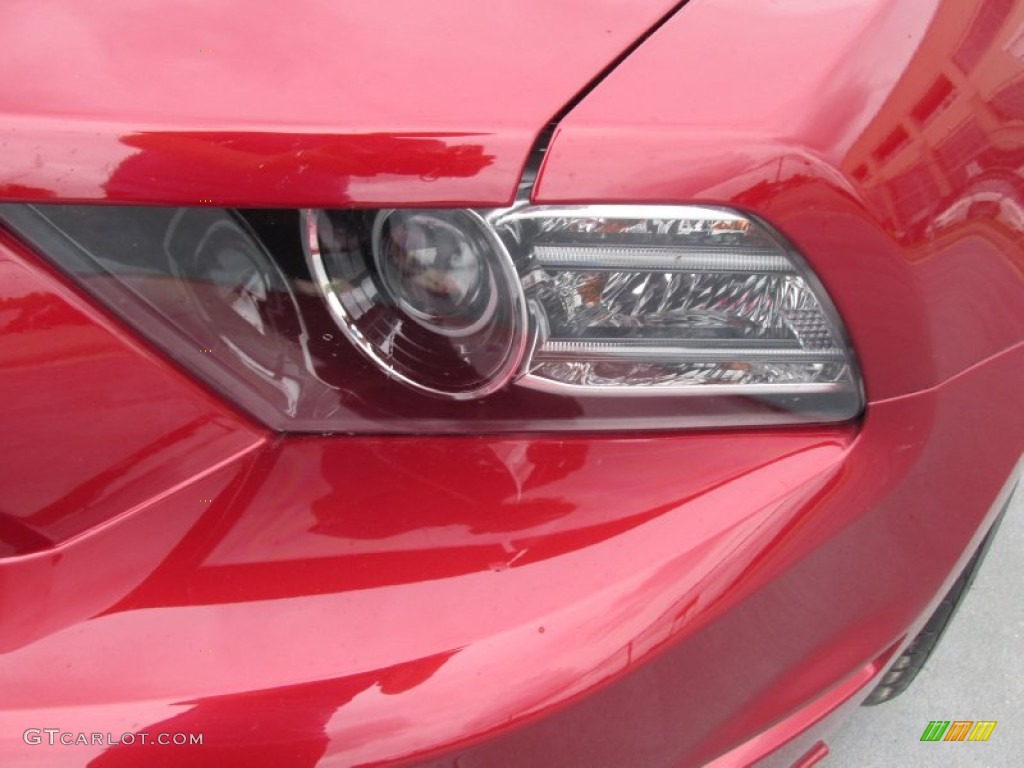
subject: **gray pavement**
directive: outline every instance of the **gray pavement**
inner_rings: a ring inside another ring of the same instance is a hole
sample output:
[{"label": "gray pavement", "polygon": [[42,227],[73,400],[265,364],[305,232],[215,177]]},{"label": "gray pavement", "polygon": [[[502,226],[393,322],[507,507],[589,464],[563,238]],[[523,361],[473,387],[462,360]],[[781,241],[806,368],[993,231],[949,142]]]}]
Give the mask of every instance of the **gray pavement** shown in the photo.
[{"label": "gray pavement", "polygon": [[[870,708],[861,708],[829,742],[831,755],[820,763],[821,768],[925,768],[953,766],[1024,767],[1024,568],[1024,491],[1018,489],[986,560],[957,615],[928,663],[907,692],[891,702]],[[998,723],[987,743],[919,741],[929,721],[934,720],[994,720]]]}]

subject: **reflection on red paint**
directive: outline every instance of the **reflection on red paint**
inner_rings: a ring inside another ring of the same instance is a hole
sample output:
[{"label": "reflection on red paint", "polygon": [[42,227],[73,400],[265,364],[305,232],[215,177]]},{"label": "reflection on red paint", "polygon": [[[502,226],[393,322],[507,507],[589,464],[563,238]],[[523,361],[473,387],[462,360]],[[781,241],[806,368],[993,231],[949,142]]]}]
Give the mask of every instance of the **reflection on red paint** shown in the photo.
[{"label": "reflection on red paint", "polygon": [[[0,402],[17,405],[5,414],[5,436],[0,449],[0,554],[17,554],[34,551],[75,536],[180,485],[256,444],[260,434],[221,404],[82,301],[73,290],[38,266],[38,261],[7,238],[0,238]],[[103,413],[104,422],[97,428],[96,414]]]},{"label": "reflection on red paint", "polygon": [[[511,202],[532,143],[554,115],[640,35],[677,4],[677,0],[619,0],[597,4],[582,14],[574,3],[534,3],[527,14],[518,5],[460,0],[436,0],[428,5],[407,0],[380,0],[364,5],[295,0],[286,5],[227,2],[195,5],[161,2],[145,8],[121,1],[87,9],[73,0],[52,0],[46,3],[8,3],[0,31],[0,68],[9,73],[0,92],[0,199],[129,202],[187,205],[298,206],[449,204],[503,205]],[[216,44],[208,49],[202,37],[215,30]]]},{"label": "reflection on red paint", "polygon": [[224,200],[236,200],[239,184],[251,190],[243,201],[247,206],[271,205],[280,191],[274,188],[265,198],[260,192],[262,177],[280,179],[289,186],[296,204],[313,196],[329,195],[333,206],[342,206],[355,200],[365,203],[367,195],[390,178],[430,180],[474,177],[494,162],[495,156],[484,151],[488,136],[469,134],[375,134],[351,135],[321,134],[181,132],[141,132],[121,137],[124,144],[137,150],[125,158],[102,184],[106,199],[129,200],[153,197],[176,199],[181,189],[194,188],[206,196],[182,203],[222,204]]},{"label": "reflection on red paint", "polygon": [[[140,741],[110,747],[88,763],[89,768],[133,768],[142,763],[148,766],[180,766],[183,761],[196,768],[255,764],[310,768],[317,765],[327,749],[330,739],[324,727],[359,694],[375,692],[385,696],[397,696],[429,680],[458,651],[454,650],[365,673],[260,691],[254,691],[176,703],[178,707],[187,707],[184,712],[138,729],[153,734],[152,741],[157,733],[202,733],[201,748],[187,749],[185,745],[155,745]],[[351,745],[371,742],[399,728],[416,725],[393,720],[375,727],[341,727],[341,737]]]}]

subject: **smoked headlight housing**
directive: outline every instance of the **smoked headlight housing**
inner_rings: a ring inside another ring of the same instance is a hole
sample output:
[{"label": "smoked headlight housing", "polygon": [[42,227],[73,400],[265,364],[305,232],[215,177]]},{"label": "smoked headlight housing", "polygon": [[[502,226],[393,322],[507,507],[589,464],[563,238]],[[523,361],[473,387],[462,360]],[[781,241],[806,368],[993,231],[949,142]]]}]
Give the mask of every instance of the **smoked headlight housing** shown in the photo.
[{"label": "smoked headlight housing", "polygon": [[94,206],[2,206],[0,218],[140,333],[225,395],[276,430],[327,432],[478,432],[482,431],[652,429],[840,421],[855,417],[862,409],[861,383],[841,324],[825,292],[795,250],[765,223],[734,210],[716,207],[603,205],[536,206],[520,203],[507,209],[247,210]]}]

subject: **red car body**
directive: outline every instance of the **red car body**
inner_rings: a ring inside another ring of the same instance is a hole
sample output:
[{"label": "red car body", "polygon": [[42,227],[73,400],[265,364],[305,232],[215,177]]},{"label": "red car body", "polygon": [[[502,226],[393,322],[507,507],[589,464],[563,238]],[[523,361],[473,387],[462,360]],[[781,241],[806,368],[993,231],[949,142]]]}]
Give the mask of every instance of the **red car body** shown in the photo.
[{"label": "red car body", "polygon": [[[298,0],[288,5],[53,2],[7,3],[0,31],[0,199],[7,202],[299,207],[494,206],[510,204],[537,135],[558,119],[530,199],[537,203],[691,203],[727,205],[766,219],[797,247],[825,286],[845,324],[862,373],[867,406],[860,421],[832,425],[649,433],[422,436],[289,436],[268,431],[153,349],[11,232],[0,232],[0,762],[4,765],[578,765],[583,766],[810,765],[835,721],[859,703],[915,635],[986,535],[1020,471],[1024,432],[1024,4],[1010,0],[846,0],[842,3],[620,0],[516,4],[391,0],[353,5]],[[74,733],[203,733],[202,745],[33,744],[22,735],[31,728]]]}]

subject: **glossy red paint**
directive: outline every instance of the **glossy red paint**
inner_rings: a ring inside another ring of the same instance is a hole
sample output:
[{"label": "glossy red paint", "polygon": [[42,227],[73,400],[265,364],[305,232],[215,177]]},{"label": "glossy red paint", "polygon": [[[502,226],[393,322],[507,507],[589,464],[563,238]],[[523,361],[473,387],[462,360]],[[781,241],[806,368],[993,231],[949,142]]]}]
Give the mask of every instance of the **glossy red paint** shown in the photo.
[{"label": "glossy red paint", "polygon": [[[215,764],[233,750],[293,749],[288,732],[347,765],[401,757],[493,729],[529,711],[541,712],[608,678],[674,635],[699,605],[719,599],[761,547],[789,524],[791,516],[832,482],[853,435],[849,428],[731,438],[715,435],[649,439],[301,439],[271,445],[252,463],[245,483],[220,497],[163,559],[123,580],[124,593],[95,616],[0,658],[7,718],[20,721],[36,705],[80,712],[72,722],[119,720],[145,701],[149,718],[212,730],[199,759]],[[16,594],[20,570],[45,571],[55,583],[71,581],[89,559],[70,556],[84,541],[60,551],[5,562]],[[24,684],[59,658],[72,670],[53,685]],[[128,545],[138,530],[123,538],[119,526],[110,526],[89,539],[110,549]],[[253,710],[268,709],[263,735],[255,742],[240,724]],[[92,671],[108,662],[110,644],[118,645],[117,674],[95,678]],[[161,510],[145,510],[137,524],[165,525]],[[275,725],[270,715],[289,700],[292,714]],[[490,692],[487,706],[463,693],[482,687]],[[680,477],[673,469],[699,462],[703,472]]]},{"label": "glossy red paint", "polygon": [[[162,420],[196,410],[237,442],[182,482],[161,473],[115,519],[39,552],[0,558],[0,763],[147,765],[349,765],[353,764],[667,766],[803,759],[921,624],[988,528],[991,504],[1024,451],[1024,327],[1019,180],[1009,172],[1021,149],[1021,119],[1011,98],[1021,67],[1005,63],[1024,12],[1021,3],[931,3],[850,0],[826,13],[816,3],[764,4],[693,0],[569,114],[556,135],[535,194],[539,201],[699,201],[738,204],[782,228],[820,273],[852,334],[872,399],[862,425],[625,437],[270,438],[228,411],[5,239],[3,296],[22,302],[34,285],[61,320],[5,339],[5,374],[39,344],[91,402],[87,418],[63,377],[35,376],[20,383],[86,436],[100,426],[130,449],[134,429],[169,430]],[[493,176],[482,170],[457,187],[421,178],[404,159],[392,187],[356,184],[350,202],[368,204],[402,193],[407,203],[470,200],[482,204],[509,193],[518,165]],[[300,186],[233,168],[232,135],[185,157],[222,175],[223,190],[261,202],[302,203]],[[94,733],[203,731],[203,747],[31,746],[20,735],[33,726]],[[161,162],[125,166],[122,199],[183,202],[188,182],[155,183]],[[39,441],[34,478],[55,462],[68,473],[89,449],[109,468],[120,460],[110,448],[65,449]],[[26,195],[79,195],[48,159]],[[381,107],[374,128],[391,137],[424,124]],[[32,440],[39,409],[6,409],[18,440]],[[46,145],[50,159],[79,147],[73,131]],[[907,178],[940,188],[907,206]],[[82,188],[87,199],[108,199],[107,176]],[[113,359],[124,365],[107,377],[81,366]],[[948,167],[928,164],[956,136]],[[187,431],[167,451],[200,450]],[[366,162],[383,179],[389,158],[374,153]],[[28,115],[23,138],[42,130],[47,120]],[[72,520],[84,505],[71,499],[60,512]],[[152,405],[152,391],[166,392],[174,407]],[[124,369],[154,383],[132,387]],[[281,167],[297,161],[284,144]],[[118,115],[114,144],[127,125]],[[0,503],[10,513],[6,479]]]},{"label": "glossy red paint", "polygon": [[[299,765],[376,763],[452,744],[465,764],[531,764],[554,754],[559,764],[617,765],[639,753],[668,764],[698,764],[735,745],[874,659],[912,627],[980,534],[992,491],[1011,470],[1009,443],[987,437],[999,431],[1020,435],[1024,418],[1000,407],[1024,374],[1024,345],[930,392],[875,406],[855,442],[850,428],[624,439],[318,438],[275,442],[224,475],[239,476],[187,530],[169,531],[167,509],[156,504],[48,553],[10,558],[0,565],[8,595],[90,579],[103,587],[104,605],[80,593],[62,592],[66,606],[88,600],[91,617],[57,631],[45,613],[45,636],[0,655],[4,697],[2,752],[13,760],[41,754],[19,738],[42,712],[67,731],[204,731],[208,742],[188,754],[193,764],[216,765],[232,756],[254,765],[279,765],[287,753]],[[95,765],[133,764],[136,750],[76,748],[60,754],[77,763],[96,755]],[[163,536],[160,548],[125,561],[96,557]],[[64,668],[60,677],[40,678],[39,669]],[[484,735],[491,740],[459,748],[460,742]],[[960,430],[964,419],[976,426],[971,437]],[[681,727],[699,717],[700,729]]]},{"label": "glossy red paint", "polygon": [[396,203],[501,204],[510,203],[534,138],[566,103],[620,53],[677,4],[677,0],[596,0],[581,8],[578,2],[490,3],[473,0],[378,0],[364,4],[298,0],[284,4],[107,1],[86,7],[72,0],[6,2],[0,34],[0,199],[326,207]]},{"label": "glossy red paint", "polygon": [[[262,433],[152,352],[86,301],[10,238],[0,233],[0,402],[4,403],[4,439],[0,445],[0,557],[50,547],[195,482],[263,442]],[[10,626],[10,602],[0,607],[0,624]]]}]

